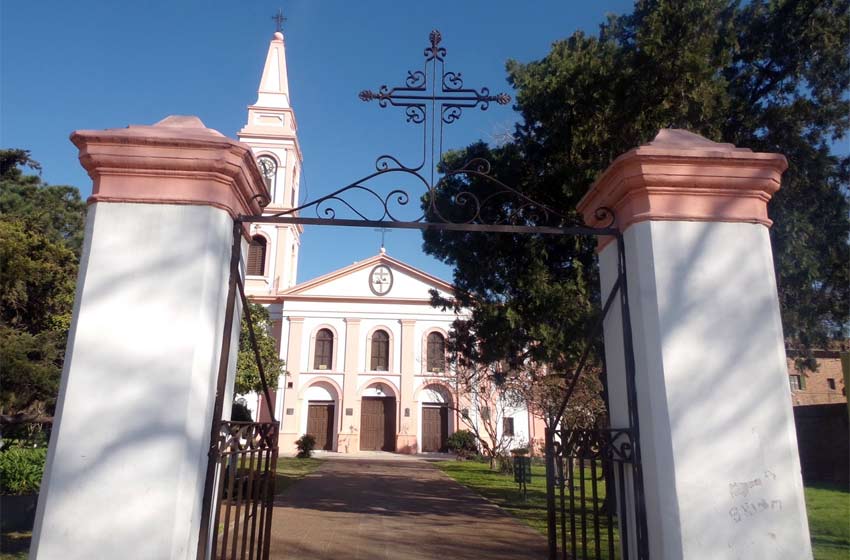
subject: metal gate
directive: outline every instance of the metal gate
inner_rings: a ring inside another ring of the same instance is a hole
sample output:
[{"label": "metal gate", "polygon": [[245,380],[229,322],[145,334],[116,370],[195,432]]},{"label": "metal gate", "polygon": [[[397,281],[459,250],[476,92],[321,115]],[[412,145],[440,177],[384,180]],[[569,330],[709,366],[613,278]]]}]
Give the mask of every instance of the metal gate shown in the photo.
[{"label": "metal gate", "polygon": [[[197,555],[198,560],[227,560],[247,559],[268,560],[270,551],[270,539],[275,490],[279,424],[275,419],[273,404],[255,335],[240,269],[243,226],[238,220],[234,225],[227,297],[215,402],[211,431]],[[263,394],[270,422],[236,422],[221,420],[224,409],[233,333],[240,324],[234,319],[238,294],[248,330],[249,338],[263,388]]]},{"label": "metal gate", "polygon": [[[441,169],[441,178],[434,177],[442,162],[443,128],[459,120],[465,108],[487,110],[491,102],[504,105],[512,100],[506,93],[491,95],[488,88],[466,88],[459,72],[447,71],[441,33],[431,31],[422,70],[408,71],[402,87],[381,86],[377,91],[364,90],[358,95],[362,101],[402,108],[407,122],[421,127],[423,142],[421,162],[407,166],[392,154],[376,158],[375,171],[324,196],[282,212],[240,217],[235,223],[231,275],[215,418],[221,418],[234,305],[237,288],[246,310],[247,306],[239,270],[241,227],[253,223],[363,227],[614,238],[618,253],[618,279],[607,296],[596,326],[588,333],[586,349],[573,373],[566,375],[566,389],[559,412],[546,419],[545,456],[547,475],[547,506],[549,558],[648,558],[634,373],[634,360],[629,312],[623,237],[616,227],[612,209],[598,208],[595,216],[608,224],[602,227],[589,227],[576,222],[572,216],[534,200],[492,176],[489,161],[477,157],[454,169]],[[628,423],[615,429],[573,430],[562,424],[564,412],[591,353],[592,340],[601,336],[602,322],[615,301],[619,301],[628,391]],[[203,523],[198,558],[250,558],[231,540],[254,534],[243,530],[224,535],[219,521],[222,505],[239,507],[240,485],[222,474],[246,465],[227,461],[227,439],[217,437],[228,423],[216,422],[211,430],[215,444],[211,447]],[[493,189],[480,195],[466,191],[438,203],[438,191],[445,180],[462,176],[488,183]],[[269,469],[252,471],[262,481],[258,523],[271,523],[274,484],[268,484]],[[375,179],[391,176],[408,180],[425,189],[419,196],[396,187],[383,194],[369,185]],[[271,427],[266,442],[271,473],[277,456],[276,437],[277,423],[270,407]],[[268,532],[256,542],[249,539],[248,554],[256,547],[256,558],[268,558]],[[410,201],[419,202],[422,214],[403,220],[398,215]],[[222,481],[235,484],[235,494],[223,490]],[[218,541],[231,543],[227,552]],[[315,218],[302,215],[308,211],[315,211]]]}]

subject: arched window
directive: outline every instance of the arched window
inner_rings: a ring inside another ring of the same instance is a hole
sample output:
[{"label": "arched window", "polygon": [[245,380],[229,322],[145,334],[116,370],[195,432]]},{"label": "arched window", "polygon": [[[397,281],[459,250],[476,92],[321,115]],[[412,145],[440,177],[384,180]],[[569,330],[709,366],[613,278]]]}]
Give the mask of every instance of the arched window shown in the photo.
[{"label": "arched window", "polygon": [[387,332],[382,330],[377,330],[372,334],[371,343],[371,370],[376,371],[388,371],[389,359],[389,336]]},{"label": "arched window", "polygon": [[437,332],[431,332],[427,338],[426,361],[427,372],[443,372],[445,369],[445,339],[441,333]]},{"label": "arched window", "polygon": [[320,329],[316,335],[315,343],[314,362],[314,369],[321,370],[331,369],[332,365],[333,345],[333,333],[328,329]]},{"label": "arched window", "polygon": [[248,250],[247,267],[247,275],[263,276],[265,273],[265,267],[267,244],[266,240],[262,235],[257,235],[251,238]]}]

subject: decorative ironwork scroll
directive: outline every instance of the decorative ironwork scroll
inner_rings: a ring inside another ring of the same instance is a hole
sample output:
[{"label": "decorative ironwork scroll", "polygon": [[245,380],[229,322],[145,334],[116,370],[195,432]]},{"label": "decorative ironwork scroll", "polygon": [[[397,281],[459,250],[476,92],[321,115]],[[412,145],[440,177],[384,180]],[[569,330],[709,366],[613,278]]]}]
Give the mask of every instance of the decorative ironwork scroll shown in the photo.
[{"label": "decorative ironwork scroll", "polygon": [[492,103],[506,106],[512,99],[507,93],[492,94],[487,87],[467,87],[461,73],[446,69],[446,51],[439,31],[435,30],[429,34],[429,44],[424,50],[424,61],[421,69],[408,71],[402,85],[391,87],[383,84],[376,90],[362,90],[358,97],[365,102],[376,101],[379,107],[397,107],[403,109],[406,121],[421,128],[422,136],[421,160],[409,166],[396,156],[385,154],[376,158],[374,172],[317,199],[284,211],[244,218],[251,222],[403,227],[424,229],[428,227],[475,230],[493,226],[502,227],[501,231],[518,231],[546,227],[552,231],[535,230],[539,233],[561,233],[560,228],[572,228],[574,233],[613,235],[614,216],[610,209],[602,208],[596,213],[603,227],[589,228],[578,222],[576,217],[535,200],[498,179],[486,159],[474,158],[452,169],[446,169],[443,159],[443,127],[456,123],[466,109],[487,110]]}]

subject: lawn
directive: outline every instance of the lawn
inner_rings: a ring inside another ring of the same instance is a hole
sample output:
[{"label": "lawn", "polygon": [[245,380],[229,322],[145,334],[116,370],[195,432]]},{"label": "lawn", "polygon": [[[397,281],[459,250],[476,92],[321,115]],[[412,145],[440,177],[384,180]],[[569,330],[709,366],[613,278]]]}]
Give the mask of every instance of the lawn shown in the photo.
[{"label": "lawn", "polygon": [[[442,461],[433,463],[449,476],[500,506],[526,524],[545,535],[546,528],[545,473],[543,466],[532,466],[533,481],[528,487],[528,500],[523,501],[511,476],[491,471],[486,463],[470,461]],[[850,492],[835,487],[814,485],[806,488],[806,500],[815,560],[850,560]]]},{"label": "lawn", "polygon": [[850,492],[833,486],[823,485],[812,485],[805,488],[805,492],[810,529],[814,552],[815,560],[850,560]]},{"label": "lawn", "polygon": [[[486,463],[471,461],[441,461],[434,464],[454,479],[472,489],[509,512],[523,522],[544,535],[547,531],[545,477],[545,468],[541,465],[532,465],[532,481],[527,488],[527,496],[523,498],[512,476],[491,471]],[[587,512],[585,528],[590,549],[587,553],[587,558],[597,558],[593,545],[594,522],[590,513],[594,507],[603,508],[605,496],[605,484],[601,481],[597,486],[597,499],[593,500],[592,485],[590,481],[590,470],[585,468],[584,502]],[[603,519],[600,525],[600,559],[608,558],[608,528]],[[577,507],[582,503],[582,499],[579,469],[575,469],[574,475],[576,480],[573,500]],[[619,547],[619,535],[615,526],[612,530],[614,546]],[[576,515],[576,534],[578,539],[581,532],[580,515]],[[571,527],[567,521],[567,539],[571,534]],[[570,499],[568,491],[564,499],[568,504]],[[558,538],[562,538],[559,529]]]},{"label": "lawn", "polygon": [[300,479],[317,469],[323,462],[323,460],[314,458],[303,458],[279,457],[277,463],[277,473],[275,493],[280,494]]}]

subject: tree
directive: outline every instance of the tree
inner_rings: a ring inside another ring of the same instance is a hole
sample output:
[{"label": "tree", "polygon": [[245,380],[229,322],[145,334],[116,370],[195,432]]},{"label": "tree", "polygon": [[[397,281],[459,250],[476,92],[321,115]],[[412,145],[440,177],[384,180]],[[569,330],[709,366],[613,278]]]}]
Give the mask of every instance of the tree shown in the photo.
[{"label": "tree", "polygon": [[0,392],[0,415],[19,415],[19,420],[51,413],[58,389],[73,304],[85,215],[85,205],[74,187],[46,185],[38,176],[24,174],[21,168],[27,167],[40,172],[40,165],[31,159],[26,150],[0,150],[0,210],[4,218],[0,225],[0,360],[5,375]]},{"label": "tree", "polygon": [[[478,143],[447,155],[443,168],[456,169],[476,156],[490,160],[493,177],[579,222],[574,208],[594,180],[618,155],[653,138],[661,127],[687,128],[708,138],[758,150],[785,153],[791,164],[768,210],[775,222],[771,230],[785,334],[805,357],[832,337],[846,336],[850,301],[848,190],[850,160],[830,154],[829,144],[846,136],[850,112],[847,93],[850,77],[848,2],[837,0],[756,0],[743,4],[718,0],[638,0],[632,14],[609,17],[595,37],[579,32],[553,44],[547,57],[530,63],[507,62],[508,80],[516,90],[516,106],[521,118],[510,141],[497,148]],[[545,365],[545,371],[569,377],[584,346],[585,334],[598,312],[600,299],[594,239],[527,235],[500,235],[446,231],[425,231],[424,250],[453,266],[458,295],[453,303],[435,298],[434,303],[470,309],[469,319],[457,322],[451,340],[481,364],[505,359],[514,366],[528,360]],[[464,211],[451,203],[465,191],[482,195],[492,188],[479,178],[454,175],[439,184],[436,205],[447,214]],[[489,218],[508,218],[525,225],[547,225],[515,201],[487,211]],[[601,371],[601,347],[596,339],[590,362],[591,371]],[[812,361],[803,359],[798,365],[812,367]]]},{"label": "tree", "polygon": [[[254,303],[249,303],[254,333],[269,389],[276,389],[279,375],[284,372],[285,362],[279,358],[276,340],[270,335],[271,325],[269,313],[267,309],[261,305]],[[262,393],[263,387],[253,348],[250,342],[250,336],[247,319],[243,319],[241,323],[239,342],[239,349],[236,370],[235,394],[244,394],[252,392]]]},{"label": "tree", "polygon": [[509,416],[511,409],[525,406],[521,395],[510,390],[508,386],[495,382],[493,376],[489,375],[487,367],[464,367],[455,362],[450,373],[436,374],[425,383],[438,382],[443,386],[454,387],[452,398],[445,398],[449,409],[457,412],[465,430],[472,434],[482,455],[487,458],[491,469],[496,469],[498,461],[504,460],[511,448],[526,444],[529,442],[517,442],[514,436],[503,429],[503,420]]}]

